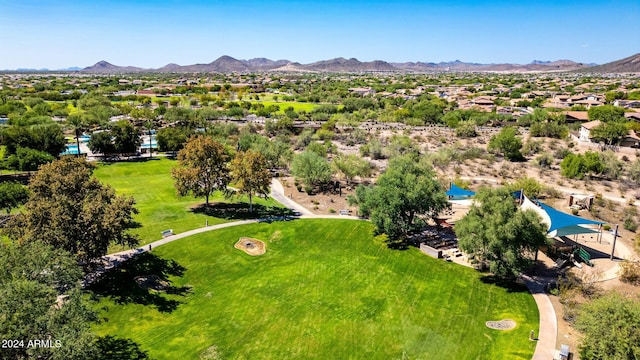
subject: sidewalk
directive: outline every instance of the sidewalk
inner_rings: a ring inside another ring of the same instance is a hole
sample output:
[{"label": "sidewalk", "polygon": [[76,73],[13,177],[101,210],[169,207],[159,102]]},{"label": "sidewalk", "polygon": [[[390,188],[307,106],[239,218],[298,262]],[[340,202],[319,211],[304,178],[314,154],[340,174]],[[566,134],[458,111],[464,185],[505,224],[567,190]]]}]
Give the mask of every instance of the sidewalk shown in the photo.
[{"label": "sidewalk", "polygon": [[547,279],[522,275],[522,278],[534,298],[538,308],[539,314],[539,327],[536,346],[532,360],[544,360],[553,359],[557,338],[557,319],[555,311],[552,304],[547,295],[544,289]]}]

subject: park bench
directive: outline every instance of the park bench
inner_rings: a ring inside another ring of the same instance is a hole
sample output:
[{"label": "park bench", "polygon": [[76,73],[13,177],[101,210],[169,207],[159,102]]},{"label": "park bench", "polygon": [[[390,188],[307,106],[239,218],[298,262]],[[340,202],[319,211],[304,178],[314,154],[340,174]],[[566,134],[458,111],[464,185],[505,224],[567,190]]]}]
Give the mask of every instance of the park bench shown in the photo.
[{"label": "park bench", "polygon": [[349,215],[351,211],[352,210],[341,210],[339,211],[340,215]]},{"label": "park bench", "polygon": [[584,248],[580,247],[577,252],[578,252],[578,256],[588,265],[592,267],[594,266],[592,262],[589,260],[591,260],[591,256]]},{"label": "park bench", "polygon": [[166,237],[173,235],[173,231],[172,229],[168,229],[161,232],[163,238]]}]

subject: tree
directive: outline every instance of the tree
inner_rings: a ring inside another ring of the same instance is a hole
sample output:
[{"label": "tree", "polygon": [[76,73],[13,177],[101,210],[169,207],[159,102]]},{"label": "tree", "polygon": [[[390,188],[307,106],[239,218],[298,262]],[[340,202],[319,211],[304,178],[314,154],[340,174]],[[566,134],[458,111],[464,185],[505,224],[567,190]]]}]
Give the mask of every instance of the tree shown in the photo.
[{"label": "tree", "polygon": [[88,266],[95,260],[106,254],[110,245],[118,245],[132,247],[138,243],[138,238],[127,231],[136,225],[131,216],[137,212],[134,206],[135,200],[131,197],[117,196],[112,188],[99,182],[96,178],[92,177],[93,167],[82,158],[64,157],[59,160],[42,166],[36,176],[32,178],[29,185],[30,195],[23,212],[11,219],[5,231],[11,238],[25,242],[38,242],[63,249],[74,255],[83,263]]},{"label": "tree", "polygon": [[332,165],[336,171],[344,175],[347,183],[351,183],[356,176],[364,177],[365,176],[369,176],[371,173],[371,164],[367,161],[353,154],[345,154],[341,153],[332,159]]},{"label": "tree", "polygon": [[115,153],[115,147],[113,143],[113,139],[111,133],[107,132],[98,132],[92,134],[89,140],[88,145],[91,151],[103,154],[105,156]]},{"label": "tree", "polygon": [[477,135],[475,122],[471,120],[466,120],[468,121],[460,121],[457,125],[455,131],[457,137],[467,138],[472,137],[476,137]]},{"label": "tree", "polygon": [[81,115],[79,114],[72,114],[67,118],[67,122],[73,129],[75,134],[76,142],[78,150],[77,157],[80,157],[80,143],[79,138],[82,131],[85,125],[84,121]]},{"label": "tree", "polygon": [[607,145],[611,145],[619,143],[623,137],[627,135],[629,131],[624,122],[614,121],[609,122],[602,122],[591,130],[590,133],[591,136],[596,142],[601,141],[605,142]]},{"label": "tree", "polygon": [[33,126],[31,130],[33,142],[30,147],[37,150],[48,153],[52,156],[57,157],[64,151],[67,143],[61,128],[58,124],[52,123],[54,124],[42,124]]},{"label": "tree", "polygon": [[326,159],[314,152],[307,150],[295,156],[292,162],[291,172],[295,177],[303,179],[304,183],[308,186],[314,186],[326,183],[331,179],[332,172],[329,164]]},{"label": "tree", "polygon": [[111,130],[111,133],[113,137],[115,152],[119,154],[132,154],[136,153],[141,143],[139,132],[131,123],[125,120],[122,120],[115,123]]},{"label": "tree", "polygon": [[604,171],[604,166],[598,153],[590,151],[588,151],[583,154],[576,154],[570,153],[564,158],[560,164],[561,172],[562,175],[568,178],[574,178],[581,179],[586,175],[599,174]]},{"label": "tree", "polygon": [[208,207],[209,201],[209,196],[216,190],[226,191],[230,178],[230,173],[228,164],[229,160],[229,155],[227,150],[224,145],[208,137],[202,136],[195,136],[190,138],[183,149],[179,151],[178,155],[179,167],[172,169],[172,176],[175,181],[175,185],[177,192],[181,197],[190,194],[196,197],[205,196],[205,203]]},{"label": "tree", "polygon": [[45,123],[29,126],[25,126],[13,125],[8,127],[2,131],[2,138],[3,144],[7,146],[7,150],[9,154],[15,154],[18,148],[29,148],[50,154],[52,156],[56,157],[65,150],[66,141],[59,125],[54,123]]},{"label": "tree", "polygon": [[498,134],[491,136],[488,146],[488,151],[494,151],[496,150],[503,153],[504,157],[508,160],[513,161],[521,160],[523,157],[520,151],[522,147],[522,140],[516,136],[516,130],[511,127],[504,127]]},{"label": "tree", "polygon": [[624,121],[624,108],[618,107],[611,105],[602,105],[604,106],[591,107],[588,111],[588,117],[590,121],[598,120],[605,123],[612,122],[619,122]]},{"label": "tree", "polygon": [[45,152],[29,148],[24,148],[20,147],[22,148],[18,148],[15,155],[11,155],[7,160],[9,168],[16,169],[23,171],[36,171],[42,165],[50,162],[54,160],[53,156]]},{"label": "tree", "polygon": [[178,128],[168,127],[159,130],[156,135],[156,139],[158,146],[158,150],[166,152],[177,152],[183,148],[188,139],[188,134],[187,130],[180,129]]},{"label": "tree", "polygon": [[[98,320],[96,316],[84,299],[80,290],[80,281],[82,272],[74,258],[67,252],[39,242],[23,242],[25,243],[0,244],[0,307],[0,338],[21,341],[23,346],[4,348],[0,351],[0,359],[89,359],[97,356],[93,335],[90,330],[90,322]],[[52,340],[52,347],[27,347],[28,341],[33,339]]]},{"label": "tree", "polygon": [[0,208],[5,209],[8,215],[13,209],[18,207],[24,204],[28,199],[28,193],[27,188],[23,185],[19,183],[10,181],[0,183]]},{"label": "tree", "polygon": [[268,197],[272,177],[267,165],[265,158],[259,153],[248,149],[246,152],[240,152],[236,153],[235,157],[231,163],[231,173],[234,186],[240,194],[246,194],[249,199],[249,212],[252,212],[252,197],[256,194]]},{"label": "tree", "polygon": [[467,215],[456,223],[455,228],[459,241],[459,246],[472,257],[480,261],[489,263],[491,272],[499,276],[512,276],[516,275],[531,264],[528,254],[537,252],[538,247],[546,243],[546,231],[544,226],[536,213],[530,210],[522,211],[518,209],[510,191],[505,188],[490,189],[484,187],[476,193],[475,201]]},{"label": "tree", "polygon": [[374,186],[365,187],[361,185],[357,187],[355,197],[349,197],[349,203],[359,205],[361,215],[370,217],[372,222],[376,227],[376,233],[386,233],[391,239],[396,239],[423,228],[426,219],[431,216],[435,216],[449,206],[447,201],[447,197],[432,168],[424,163],[417,162],[415,156],[406,155],[392,159],[385,173],[380,176]]},{"label": "tree", "polygon": [[636,158],[636,159],[631,165],[628,172],[629,174],[629,179],[633,181],[636,185],[640,185],[640,158]]},{"label": "tree", "polygon": [[579,347],[580,358],[587,359],[613,360],[618,359],[640,359],[640,331],[637,330],[640,323],[640,298],[627,298],[615,293],[610,293],[582,306],[576,320],[576,328],[581,331],[584,337]]}]

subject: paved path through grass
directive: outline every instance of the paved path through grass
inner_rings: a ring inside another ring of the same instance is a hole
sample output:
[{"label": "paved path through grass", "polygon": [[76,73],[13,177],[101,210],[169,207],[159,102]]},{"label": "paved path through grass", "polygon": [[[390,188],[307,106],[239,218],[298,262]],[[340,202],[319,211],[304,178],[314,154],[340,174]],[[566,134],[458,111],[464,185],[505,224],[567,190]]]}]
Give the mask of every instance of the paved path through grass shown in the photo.
[{"label": "paved path through grass", "polygon": [[[540,360],[553,358],[557,335],[557,318],[552,305],[544,289],[545,279],[530,277],[524,274],[522,278],[535,300],[539,311],[539,328],[533,360]],[[151,250],[156,247],[187,237],[197,234],[229,227],[243,225],[263,221],[280,220],[284,219],[251,219],[220,224],[204,227],[169,236],[139,248],[110,254],[103,257],[104,266],[85,277],[84,286],[88,285],[99,278],[101,274],[140,253]],[[284,195],[284,190],[281,184],[277,179],[273,179],[271,187],[271,197],[286,206],[302,214],[297,218],[353,219],[357,220],[361,219],[354,216],[332,215],[315,215],[310,211]]]}]

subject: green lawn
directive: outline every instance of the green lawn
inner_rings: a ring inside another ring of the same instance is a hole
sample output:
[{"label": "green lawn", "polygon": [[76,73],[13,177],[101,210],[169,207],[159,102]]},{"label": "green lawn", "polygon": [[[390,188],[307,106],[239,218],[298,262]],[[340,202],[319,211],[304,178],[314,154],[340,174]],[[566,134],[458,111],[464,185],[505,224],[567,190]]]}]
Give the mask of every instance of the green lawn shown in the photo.
[{"label": "green lawn", "polygon": [[[217,230],[170,243],[126,264],[95,288],[99,301],[95,304],[104,322],[94,328],[101,335],[114,335],[131,338],[156,359],[197,359],[205,349],[215,346],[222,359],[288,359],[293,358],[344,359],[530,359],[536,344],[528,340],[529,330],[538,330],[538,313],[533,297],[523,288],[504,288],[483,279],[483,275],[469,268],[428,257],[414,248],[407,250],[391,250],[371,237],[372,224],[362,221],[316,219],[254,224]],[[139,274],[181,274],[168,276],[174,295],[139,289],[130,279]],[[267,252],[264,256],[252,257],[232,247],[240,236],[250,236],[267,242]],[[514,330],[502,331],[486,329],[486,320],[514,319],[518,325]]]},{"label": "green lawn", "polygon": [[[211,225],[234,220],[236,216],[209,215],[192,210],[193,207],[204,203],[204,198],[182,197],[177,197],[170,172],[178,162],[164,158],[156,158],[148,161],[134,162],[100,163],[94,174],[99,180],[112,186],[120,194],[130,195],[134,197],[139,214],[134,219],[143,226],[133,231],[140,236],[141,244],[145,244],[161,238],[161,231],[168,229],[173,229],[174,233],[178,233],[204,226],[206,221]],[[236,203],[243,201],[248,202],[244,197],[226,200],[219,192],[210,198],[210,203],[222,201]],[[255,204],[278,207],[281,205],[271,199],[254,199]]]},{"label": "green lawn", "polygon": [[276,114],[284,114],[286,109],[289,107],[293,107],[294,111],[298,112],[303,111],[310,112],[321,104],[315,103],[289,102],[285,101],[250,101],[253,103],[260,103],[267,107],[273,105],[279,106],[280,110]]}]

